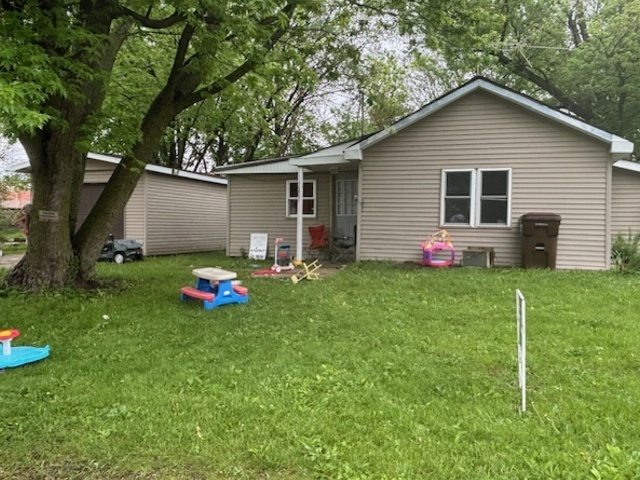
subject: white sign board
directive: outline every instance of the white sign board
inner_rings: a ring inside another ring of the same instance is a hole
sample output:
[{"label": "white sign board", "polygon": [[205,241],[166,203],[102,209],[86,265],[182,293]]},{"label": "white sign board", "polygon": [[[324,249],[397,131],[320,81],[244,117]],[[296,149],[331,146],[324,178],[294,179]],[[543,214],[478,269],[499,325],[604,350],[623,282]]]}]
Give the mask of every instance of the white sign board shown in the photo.
[{"label": "white sign board", "polygon": [[526,412],[526,303],[523,295],[520,290],[516,290],[516,312],[517,332],[518,354],[518,372],[519,386],[521,390],[521,411]]},{"label": "white sign board", "polygon": [[268,234],[264,233],[251,233],[250,236],[250,246],[248,256],[248,258],[258,260],[265,260],[267,254],[268,240]]}]

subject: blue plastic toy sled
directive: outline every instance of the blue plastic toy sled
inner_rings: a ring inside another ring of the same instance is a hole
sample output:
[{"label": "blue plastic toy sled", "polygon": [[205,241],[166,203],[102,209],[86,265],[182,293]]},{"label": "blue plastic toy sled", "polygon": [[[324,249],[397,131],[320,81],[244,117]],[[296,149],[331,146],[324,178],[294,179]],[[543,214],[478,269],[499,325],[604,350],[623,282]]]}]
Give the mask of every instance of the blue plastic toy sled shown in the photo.
[{"label": "blue plastic toy sled", "polygon": [[0,369],[17,367],[29,363],[41,360],[49,356],[49,347],[48,345],[44,347],[38,347],[24,346],[12,347],[10,355],[2,355],[0,352]]}]

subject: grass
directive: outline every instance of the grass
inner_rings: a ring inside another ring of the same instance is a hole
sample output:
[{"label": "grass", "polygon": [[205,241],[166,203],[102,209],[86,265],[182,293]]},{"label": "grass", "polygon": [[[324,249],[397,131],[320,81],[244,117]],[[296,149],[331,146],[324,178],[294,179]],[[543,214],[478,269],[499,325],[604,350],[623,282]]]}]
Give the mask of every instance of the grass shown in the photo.
[{"label": "grass", "polygon": [[19,229],[12,227],[6,227],[0,226],[0,249],[5,254],[22,253],[26,253],[26,242],[23,241],[17,242],[16,239],[25,239],[23,232]]},{"label": "grass", "polygon": [[[89,294],[53,293],[36,296],[1,291],[2,326],[23,332],[13,345],[52,345],[49,359],[0,373],[0,449],[3,453],[0,478],[367,479],[586,479],[623,479],[640,477],[640,381],[637,277],[606,272],[570,272],[509,269],[428,269],[382,263],[361,263],[320,281],[298,283],[249,276],[250,262],[211,254],[155,258],[123,265],[99,264],[100,274],[118,280],[122,288]],[[205,311],[198,302],[179,302],[179,287],[192,283],[191,268],[216,265],[237,271],[250,292],[250,303]],[[514,289],[521,288],[528,302],[528,412],[520,414],[517,381]]]}]

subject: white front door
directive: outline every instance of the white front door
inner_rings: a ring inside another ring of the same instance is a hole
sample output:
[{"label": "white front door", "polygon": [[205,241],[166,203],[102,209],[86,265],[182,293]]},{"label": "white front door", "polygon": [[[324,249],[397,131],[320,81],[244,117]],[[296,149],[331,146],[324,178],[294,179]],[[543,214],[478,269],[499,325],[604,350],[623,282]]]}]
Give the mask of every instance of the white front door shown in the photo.
[{"label": "white front door", "polygon": [[[338,176],[336,179],[335,218],[333,229],[332,236],[337,237],[355,237],[355,228],[357,220],[357,177]],[[353,238],[354,243],[356,238]]]}]

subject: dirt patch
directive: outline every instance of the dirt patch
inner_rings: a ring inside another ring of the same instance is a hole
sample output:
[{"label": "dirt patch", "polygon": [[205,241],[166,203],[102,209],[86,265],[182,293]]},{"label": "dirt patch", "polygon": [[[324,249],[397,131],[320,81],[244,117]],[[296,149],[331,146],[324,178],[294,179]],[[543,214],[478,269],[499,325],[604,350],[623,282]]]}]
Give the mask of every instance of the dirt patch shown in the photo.
[{"label": "dirt patch", "polygon": [[[299,275],[303,270],[303,266],[290,271],[283,271],[277,274],[275,271],[259,270],[254,271],[251,275],[254,278],[272,278],[288,280],[295,274]],[[344,269],[347,265],[337,264],[332,264],[327,262],[321,264],[320,268],[314,272],[318,274],[319,278],[324,278],[335,274]]]}]

